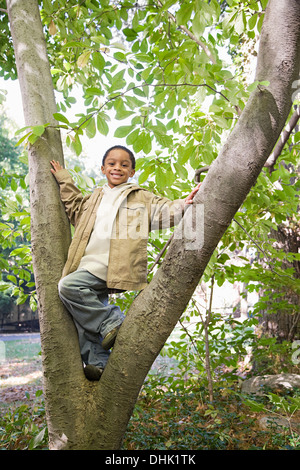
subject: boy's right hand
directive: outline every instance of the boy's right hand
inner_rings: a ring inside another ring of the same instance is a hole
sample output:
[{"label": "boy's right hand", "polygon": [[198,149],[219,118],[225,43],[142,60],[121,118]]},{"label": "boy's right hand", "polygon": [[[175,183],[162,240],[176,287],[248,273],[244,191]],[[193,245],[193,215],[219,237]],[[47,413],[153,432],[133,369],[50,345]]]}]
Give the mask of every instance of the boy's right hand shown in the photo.
[{"label": "boy's right hand", "polygon": [[63,168],[58,161],[55,161],[54,160],[50,161],[50,162],[53,168],[51,168],[51,172],[54,174],[58,171],[62,169],[63,169]]}]

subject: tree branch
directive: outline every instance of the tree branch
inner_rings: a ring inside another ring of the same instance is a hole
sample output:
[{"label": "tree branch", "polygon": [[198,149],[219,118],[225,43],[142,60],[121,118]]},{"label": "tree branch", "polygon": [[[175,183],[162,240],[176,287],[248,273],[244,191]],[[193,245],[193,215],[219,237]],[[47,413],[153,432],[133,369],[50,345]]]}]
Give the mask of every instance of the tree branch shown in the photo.
[{"label": "tree branch", "polygon": [[135,85],[130,88],[107,99],[104,104],[103,104],[95,111],[86,117],[86,119],[77,126],[71,129],[71,131],[75,131],[79,129],[88,121],[95,115],[97,115],[107,104],[116,99],[124,96],[135,89],[146,87],[151,87],[155,88],[160,87],[171,87],[175,88],[184,86],[193,87],[206,87],[210,89],[221,96],[230,103],[230,100],[221,92],[215,89],[211,86],[205,83],[199,84],[181,83],[167,84],[169,83],[149,84],[145,82],[141,85]]},{"label": "tree branch", "polygon": [[174,235],[172,234],[170,238],[167,241],[157,256],[152,266],[149,268],[148,273],[149,274],[159,262],[161,258],[170,244],[172,240]]},{"label": "tree branch", "polygon": [[269,168],[270,173],[274,170],[274,166],[283,149],[289,138],[292,132],[296,126],[298,121],[300,117],[300,106],[297,106],[296,110],[292,116],[286,128],[282,133],[280,139],[277,144],[274,150],[267,160],[264,166],[268,168]]}]

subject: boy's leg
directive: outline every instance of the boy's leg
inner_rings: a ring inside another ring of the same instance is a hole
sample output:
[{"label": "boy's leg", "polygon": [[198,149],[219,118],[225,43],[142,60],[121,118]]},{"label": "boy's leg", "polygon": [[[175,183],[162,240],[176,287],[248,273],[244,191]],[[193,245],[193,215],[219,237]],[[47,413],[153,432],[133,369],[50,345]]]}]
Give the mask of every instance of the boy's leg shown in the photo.
[{"label": "boy's leg", "polygon": [[[101,338],[103,338],[116,327],[120,326],[125,316],[117,306],[108,304],[108,292],[106,282],[84,270],[80,270],[70,274],[61,280],[59,284],[59,295],[66,307],[73,317],[78,331],[82,357],[85,363],[97,365],[104,367],[108,359],[109,353],[102,348],[101,343]],[[99,357],[99,364],[96,363]]]},{"label": "boy's leg", "polygon": [[98,334],[94,335],[88,333],[74,320],[77,330],[80,349],[82,361],[83,361],[85,365],[90,365],[95,366],[101,369],[104,369],[107,363],[111,351],[105,351],[101,344],[101,339]]}]

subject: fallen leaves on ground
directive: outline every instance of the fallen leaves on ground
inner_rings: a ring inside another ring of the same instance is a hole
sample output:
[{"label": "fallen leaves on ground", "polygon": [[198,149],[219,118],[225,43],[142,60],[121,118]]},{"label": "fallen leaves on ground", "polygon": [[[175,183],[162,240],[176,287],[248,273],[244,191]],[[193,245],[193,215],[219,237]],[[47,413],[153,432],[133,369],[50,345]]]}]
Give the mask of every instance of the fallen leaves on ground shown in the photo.
[{"label": "fallen leaves on ground", "polygon": [[36,391],[42,388],[42,373],[41,358],[30,360],[21,360],[16,359],[12,360],[7,360],[2,364],[0,364],[0,403],[10,403],[22,401],[25,397],[25,393],[29,395],[32,400],[35,396]]}]

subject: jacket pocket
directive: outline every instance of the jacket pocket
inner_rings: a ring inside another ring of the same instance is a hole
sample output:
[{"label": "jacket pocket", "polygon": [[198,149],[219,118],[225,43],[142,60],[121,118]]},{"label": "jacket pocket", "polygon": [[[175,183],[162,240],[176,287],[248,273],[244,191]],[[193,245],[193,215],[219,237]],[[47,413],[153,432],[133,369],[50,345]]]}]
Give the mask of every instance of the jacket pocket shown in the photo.
[{"label": "jacket pocket", "polygon": [[148,228],[148,218],[147,209],[144,204],[137,203],[135,204],[127,205],[123,205],[119,210],[119,238],[129,238],[134,239],[143,238],[147,238],[149,233]]},{"label": "jacket pocket", "polygon": [[133,205],[128,205],[120,207],[119,214],[119,216],[120,224],[124,226],[130,226],[134,225],[135,226],[140,225],[142,224],[145,217],[146,208],[144,205],[138,204],[131,204]]}]

